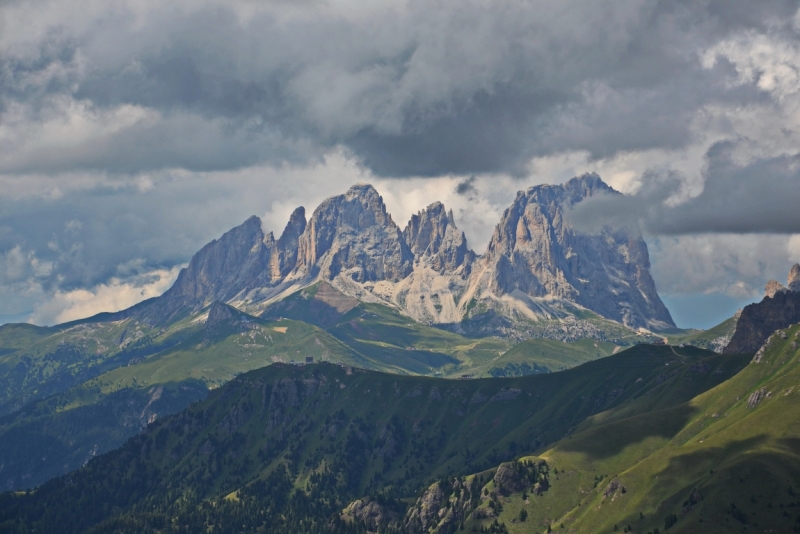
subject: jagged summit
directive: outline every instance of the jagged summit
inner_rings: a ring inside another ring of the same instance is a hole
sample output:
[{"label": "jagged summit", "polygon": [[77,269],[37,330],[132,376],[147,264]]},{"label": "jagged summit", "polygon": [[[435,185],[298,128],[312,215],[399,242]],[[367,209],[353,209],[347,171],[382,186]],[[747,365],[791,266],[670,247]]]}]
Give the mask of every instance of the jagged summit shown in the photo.
[{"label": "jagged summit", "polygon": [[765,297],[774,297],[777,293],[791,291],[796,292],[800,292],[800,264],[794,264],[791,268],[787,277],[787,286],[785,286],[776,280],[772,279],[767,282],[765,289]]},{"label": "jagged summit", "polygon": [[447,212],[443,203],[436,201],[423,210],[412,216],[403,232],[403,237],[417,260],[428,259],[432,269],[442,274],[446,272],[454,272],[466,263],[471,263],[476,255],[468,248],[465,234],[457,229],[452,210]]},{"label": "jagged summit", "polygon": [[413,257],[400,231],[388,213],[382,198],[370,184],[356,184],[344,194],[326,199],[314,212],[304,233],[299,239],[298,263],[295,270],[296,277],[317,278],[332,280],[342,273],[356,282],[384,280],[398,280],[410,274]]},{"label": "jagged summit", "polygon": [[236,309],[219,301],[214,301],[210,306],[205,324],[206,328],[211,328],[236,317],[240,314]]},{"label": "jagged summit", "polygon": [[765,297],[774,297],[777,293],[789,291],[790,290],[778,281],[773,279],[768,281],[765,287]]},{"label": "jagged summit", "polygon": [[[559,185],[539,185],[519,192],[510,207],[506,209],[483,256],[477,256],[468,246],[464,233],[458,229],[453,213],[436,201],[412,216],[403,231],[394,223],[379,192],[370,184],[360,183],[322,202],[307,221],[304,207],[296,208],[279,239],[263,232],[259,218],[252,217],[198,251],[171,289],[136,313],[151,322],[164,322],[201,309],[217,300],[255,314],[302,288],[324,281],[339,292],[366,302],[376,302],[395,307],[420,322],[452,325],[456,330],[481,323],[481,334],[571,336],[563,327],[547,330],[542,324],[573,318],[584,309],[632,328],[673,326],[671,317],[659,297],[649,271],[650,267],[646,244],[640,236],[612,230],[590,235],[574,229],[564,217],[565,209],[596,194],[618,194],[595,174],[588,174]],[[581,336],[603,337],[590,329],[581,331]],[[800,266],[794,280],[800,284]],[[566,330],[579,328],[574,321]]]},{"label": "jagged summit", "polygon": [[737,320],[735,330],[730,342],[722,352],[728,354],[756,352],[776,330],[786,328],[793,324],[800,322],[800,264],[796,264],[791,267],[787,280],[787,288],[775,280],[771,280],[767,283],[764,297],[761,302],[750,304],[743,309]]},{"label": "jagged summit", "polygon": [[[674,325],[671,316],[659,297],[649,271],[650,265],[646,244],[640,236],[605,230],[593,236],[575,231],[564,218],[564,209],[599,192],[619,194],[593,173],[569,181],[562,185],[539,185],[518,193],[513,203],[503,214],[471,283],[470,295],[477,299],[486,294],[497,297],[509,296],[521,299],[559,299],[572,302],[631,327],[661,328]],[[535,313],[536,300],[527,308]]]}]

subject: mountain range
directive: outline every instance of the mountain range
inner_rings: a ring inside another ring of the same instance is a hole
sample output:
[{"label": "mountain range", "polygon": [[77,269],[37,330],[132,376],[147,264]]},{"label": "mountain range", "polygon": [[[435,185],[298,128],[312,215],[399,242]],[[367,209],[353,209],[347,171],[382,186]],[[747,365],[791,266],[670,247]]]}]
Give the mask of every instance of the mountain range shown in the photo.
[{"label": "mountain range", "polygon": [[591,197],[618,194],[593,174],[555,186],[538,186],[518,193],[481,256],[471,251],[451,212],[438,202],[413,215],[402,231],[393,221],[377,191],[364,183],[325,201],[307,218],[303,207],[296,209],[278,240],[254,216],[201,249],[166,293],[130,308],[51,327],[20,324],[0,325],[0,486],[13,491],[0,494],[0,532],[150,533],[185,532],[275,532],[416,534],[570,532],[800,532],[800,472],[795,425],[800,368],[800,265],[792,266],[786,286],[770,280],[764,299],[706,332],[677,329],[655,290],[644,240],[634,230],[576,229],[570,222],[570,209]]},{"label": "mountain range", "polygon": [[569,222],[567,212],[572,206],[593,196],[619,194],[594,175],[586,175],[559,185],[543,185],[520,191],[496,227],[485,253],[479,256],[469,248],[464,233],[457,228],[453,214],[437,201],[413,216],[402,231],[393,220],[378,192],[369,184],[357,184],[343,194],[324,200],[307,221],[304,208],[296,208],[279,239],[263,231],[261,220],[254,216],[200,249],[166,294],[116,314],[115,318],[133,316],[154,325],[167,324],[220,300],[253,315],[261,315],[271,305],[302,289],[323,281],[344,295],[366,302],[388,305],[420,323],[437,325],[468,334],[575,339],[580,337],[607,338],[606,320],[634,329],[660,330],[676,326],[657,292],[651,275],[647,246],[641,236],[629,230],[597,228],[595,233],[578,232]]},{"label": "mountain range", "polygon": [[451,212],[438,202],[413,215],[403,231],[393,221],[375,188],[363,183],[323,202],[307,220],[304,208],[295,209],[279,239],[264,231],[260,219],[252,217],[197,252],[169,290],[161,296],[122,310],[47,328],[18,323],[0,326],[0,488],[26,488],[78,467],[94,456],[118,446],[158,417],[179,411],[239,374],[271,364],[311,359],[391,373],[443,376],[515,376],[554,372],[610,355],[629,345],[660,338],[641,328],[672,325],[650,277],[646,246],[641,237],[599,228],[597,235],[574,231],[565,217],[571,205],[597,194],[617,194],[593,174],[556,186],[536,186],[518,194],[498,225],[486,252],[479,257],[470,249]]}]

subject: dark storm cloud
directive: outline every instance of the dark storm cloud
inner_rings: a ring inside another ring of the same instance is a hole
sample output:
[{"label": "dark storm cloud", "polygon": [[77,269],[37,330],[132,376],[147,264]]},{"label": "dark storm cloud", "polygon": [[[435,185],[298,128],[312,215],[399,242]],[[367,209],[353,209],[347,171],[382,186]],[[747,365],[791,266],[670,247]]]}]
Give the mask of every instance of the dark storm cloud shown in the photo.
[{"label": "dark storm cloud", "polygon": [[701,67],[699,53],[737,30],[787,32],[797,1],[730,2],[632,1],[623,2],[491,2],[415,2],[360,14],[337,12],[325,4],[263,4],[247,17],[237,4],[194,8],[154,6],[143,15],[108,15],[79,27],[59,23],[20,53],[9,47],[2,51],[2,109],[18,104],[26,108],[30,124],[47,124],[47,110],[54,107],[53,98],[62,95],[86,104],[93,114],[127,105],[152,111],[154,115],[75,146],[45,146],[4,158],[0,171],[16,173],[92,169],[129,173],[156,168],[219,169],[314,158],[335,146],[344,145],[376,174],[393,176],[499,172],[523,174],[529,158],[569,150],[587,150],[595,159],[630,150],[683,147],[691,141],[690,119],[699,108],[713,102],[746,102],[754,96],[752,88],[730,88],[731,69],[723,61],[711,69]]},{"label": "dark storm cloud", "polygon": [[478,192],[475,186],[476,178],[475,176],[472,176],[458,183],[455,190],[458,195],[464,196],[473,194]]},{"label": "dark storm cloud", "polygon": [[571,221],[580,228],[591,230],[607,225],[613,227],[640,227],[651,235],[676,235],[710,233],[746,234],[751,233],[794,234],[800,233],[800,154],[756,160],[746,164],[736,163],[732,157],[737,143],[721,142],[713,145],[706,155],[705,182],[703,192],[685,201],[678,200],[683,181],[679,175],[667,173],[648,173],[643,178],[641,188],[633,195],[602,195],[575,205],[569,215]]}]

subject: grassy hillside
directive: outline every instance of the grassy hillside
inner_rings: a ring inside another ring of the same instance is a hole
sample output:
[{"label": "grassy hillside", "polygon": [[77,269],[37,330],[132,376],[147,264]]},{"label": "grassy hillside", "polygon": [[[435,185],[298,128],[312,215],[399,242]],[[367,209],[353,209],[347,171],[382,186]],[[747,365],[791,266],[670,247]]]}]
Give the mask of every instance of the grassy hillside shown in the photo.
[{"label": "grassy hillside", "polygon": [[413,496],[417,490],[438,478],[483,470],[573,433],[587,417],[620,407],[630,411],[677,406],[733,376],[746,363],[744,357],[715,355],[706,351],[642,345],[564,372],[503,379],[458,380],[392,375],[325,364],[302,366],[274,365],[241,375],[180,414],[158,420],[120,449],[94,459],[76,473],[50,481],[31,494],[5,494],[0,501],[0,527],[14,530],[17,518],[27,518],[25,527],[45,531],[57,525],[65,532],[79,532],[94,525],[97,532],[158,530],[172,524],[184,525],[191,531],[235,529],[304,532],[359,531],[358,525],[340,525],[337,512],[355,497],[381,494],[385,500]]},{"label": "grassy hillside", "polygon": [[0,415],[12,413],[30,402],[59,393],[111,369],[136,363],[153,354],[177,344],[203,326],[183,321],[168,328],[156,330],[148,325],[128,319],[122,321],[103,323],[87,323],[70,326],[45,328],[17,324],[0,326],[0,343],[15,350],[8,350],[0,356]]},{"label": "grassy hillside", "polygon": [[674,345],[687,344],[720,352],[730,341],[735,329],[738,315],[728,319],[717,325],[707,330],[687,330],[679,333],[675,333],[666,335],[669,343]]},{"label": "grassy hillside", "polygon": [[[176,412],[202,396],[202,389],[218,387],[237,375],[276,362],[326,361],[391,373],[448,376],[471,374],[478,376],[520,375],[564,369],[612,352],[614,345],[586,340],[570,343],[533,339],[509,350],[509,342],[495,338],[475,339],[416,323],[385,306],[360,303],[330,289],[323,289],[324,303],[299,295],[286,301],[303,313],[285,313],[310,322],[284,318],[270,320],[257,318],[224,306],[231,318],[211,327],[206,324],[207,309],[159,331],[130,319],[108,323],[84,323],[53,328],[41,328],[28,325],[8,325],[0,329],[0,341],[11,350],[0,363],[22,369],[6,373],[6,416],[0,428],[0,488],[19,488],[37,484],[82,465],[87,458],[119,446],[145,424],[149,418]],[[168,392],[188,386],[191,395],[166,396],[144,414],[153,387],[166,387]],[[21,435],[35,445],[27,446]]]},{"label": "grassy hillside", "polygon": [[[546,461],[551,470],[558,469],[558,476],[550,478],[550,490],[534,498],[522,499],[522,490],[498,498],[504,503],[497,518],[476,519],[477,512],[467,522],[467,529],[487,527],[497,520],[510,532],[545,532],[548,526],[570,532],[678,532],[800,532],[800,350],[800,327],[796,326],[775,334],[759,362],[750,363],[741,373],[685,403],[670,408],[638,413],[619,407],[587,419],[569,437],[541,450],[531,461]],[[526,522],[519,521],[522,509],[526,511]]]},{"label": "grassy hillside", "polygon": [[[468,337],[445,329],[419,324],[386,305],[362,303],[338,292],[327,284],[321,283],[298,292],[267,309],[262,316],[274,318],[290,318],[320,326],[372,362],[372,368],[393,372],[455,377],[465,374],[477,376],[514,376],[563,370],[614,352],[619,345],[605,341],[596,341],[584,338],[569,343],[539,337],[518,343],[495,337]],[[644,339],[617,323],[615,332],[624,338],[620,343],[629,346]],[[580,331],[579,325],[568,323],[553,323],[549,328]]]},{"label": "grassy hillside", "polygon": [[[388,372],[440,376],[467,374],[490,376],[491,362],[514,347],[511,341],[498,338],[470,338],[445,330],[416,323],[387,306],[361,303],[334,290],[325,284],[319,284],[290,297],[267,310],[265,319],[291,318],[300,330],[317,327],[316,332],[327,331],[331,336],[316,336],[314,343],[289,347],[297,340],[292,336],[279,336],[275,330],[267,334],[270,342],[239,340],[237,349],[224,342],[225,337],[195,341],[204,331],[206,309],[161,329],[133,319],[99,322],[88,321],[48,328],[22,324],[0,326],[0,415],[12,413],[27,404],[56,394],[113,370],[137,366],[136,380],[164,383],[152,370],[138,367],[158,353],[162,373],[171,375],[170,380],[196,377],[217,385],[237,372],[254,368],[252,361],[262,359],[262,365],[275,361],[289,361],[307,356],[323,358],[330,353],[331,360]],[[574,345],[575,351],[553,349],[543,340],[541,351],[549,352],[546,358],[534,357],[537,366],[555,371],[587,360],[584,347]],[[218,353],[229,353],[233,350],[247,353],[250,360],[221,370],[216,364],[205,365],[206,378],[196,360],[215,359]],[[516,364],[527,351],[518,349],[509,356],[509,362]],[[177,376],[183,367],[188,374]]]},{"label": "grassy hillside", "polygon": [[488,375],[497,377],[508,376],[516,376],[564,370],[592,360],[608,356],[618,351],[621,347],[608,342],[585,339],[574,342],[566,342],[544,339],[532,339],[520,343],[499,357],[477,366],[473,371],[479,375]]},{"label": "grassy hillside", "polygon": [[513,342],[495,337],[479,338],[469,338],[452,332],[417,323],[386,305],[363,303],[339,293],[328,285],[321,283],[298,292],[269,308],[262,316],[269,318],[285,317],[320,326],[372,362],[372,368],[404,374],[408,373],[441,376],[464,374],[484,363],[501,355],[513,346]]},{"label": "grassy hillside", "polygon": [[197,328],[182,341],[135,364],[115,368],[61,393],[27,405],[22,411],[0,418],[0,487],[7,489],[36,486],[53,477],[77,468],[90,458],[119,446],[128,438],[137,433],[152,419],[182,410],[192,402],[204,398],[208,390],[218,387],[239,374],[277,362],[303,361],[307,357],[350,365],[369,364],[341,343],[316,327],[295,321],[286,320],[270,322],[241,314],[210,328]]}]

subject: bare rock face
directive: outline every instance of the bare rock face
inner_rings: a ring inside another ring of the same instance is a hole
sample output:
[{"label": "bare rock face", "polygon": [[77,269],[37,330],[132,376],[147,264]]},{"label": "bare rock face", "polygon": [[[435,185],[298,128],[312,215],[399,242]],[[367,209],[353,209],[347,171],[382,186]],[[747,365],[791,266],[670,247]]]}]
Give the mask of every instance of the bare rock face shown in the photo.
[{"label": "bare rock face", "polygon": [[205,327],[210,328],[229,320],[235,317],[238,313],[234,311],[234,309],[227,305],[216,300],[211,306],[206,320]]},{"label": "bare rock face", "polygon": [[[596,194],[618,194],[595,175],[587,175],[560,185],[541,185],[519,193],[498,224],[484,257],[477,257],[445,207],[437,201],[413,216],[402,233],[392,219],[379,193],[369,184],[356,184],[345,193],[323,201],[307,222],[304,207],[295,210],[279,239],[263,232],[259,218],[253,217],[202,248],[180,274],[175,284],[162,296],[115,315],[133,314],[150,323],[161,324],[200,310],[217,300],[260,314],[266,306],[312,284],[329,283],[334,291],[363,302],[376,302],[396,307],[420,323],[458,325],[489,310],[496,314],[478,322],[494,334],[512,334],[524,321],[544,318],[573,319],[576,308],[584,308],[633,328],[675,326],[659,297],[649,271],[647,246],[639,234],[601,229],[592,234],[577,232],[564,217],[570,207]],[[570,332],[592,337],[584,327],[570,326]],[[799,266],[790,282],[800,285]]]},{"label": "bare rock face", "polygon": [[440,483],[433,483],[423,494],[418,500],[417,505],[413,508],[409,510],[405,523],[408,530],[414,532],[426,532],[437,525],[440,519],[439,514],[447,498]]},{"label": "bare rock face", "polygon": [[723,354],[750,353],[755,353],[776,330],[786,328],[793,324],[800,322],[800,293],[792,291],[776,292],[772,297],[767,296],[761,302],[748,305],[743,310],[736,324],[736,328],[729,344],[723,349]]},{"label": "bare rock face", "polygon": [[564,218],[566,208],[596,194],[619,194],[593,174],[573,179],[562,185],[541,185],[519,192],[512,206],[506,210],[493,235],[486,254],[474,269],[467,298],[480,300],[486,293],[494,297],[512,296],[522,300],[554,298],[576,303],[603,316],[633,327],[659,327],[674,326],[671,316],[658,295],[649,271],[650,263],[646,244],[640,235],[601,229],[595,234],[578,233]]},{"label": "bare rock face", "polygon": [[451,481],[437,482],[430,486],[416,502],[407,511],[401,531],[410,533],[449,532],[455,532],[479,502],[480,488],[475,478],[468,482],[460,479],[455,479]]},{"label": "bare rock face", "polygon": [[299,276],[319,278],[330,280],[342,275],[356,282],[384,280],[400,280],[412,271],[413,256],[400,231],[388,213],[381,197],[370,184],[356,184],[345,194],[326,199],[315,211],[298,243],[298,259],[295,271]]},{"label": "bare rock face", "polygon": [[800,292],[800,264],[794,264],[790,270],[787,281],[788,289],[794,291]]},{"label": "bare rock face", "polygon": [[505,495],[523,490],[530,485],[528,481],[523,475],[523,470],[517,469],[515,463],[504,463],[499,466],[493,479],[496,486],[501,493]]},{"label": "bare rock face", "polygon": [[212,241],[195,254],[187,267],[182,270],[173,286],[151,306],[143,311],[144,319],[155,324],[168,321],[179,313],[197,311],[213,301],[229,301],[241,291],[263,282],[263,276],[275,251],[275,243],[271,234],[265,236],[262,230],[260,219],[254,216],[248,219],[241,225],[227,232],[218,240]]},{"label": "bare rock face", "polygon": [[304,208],[300,207],[295,210],[280,239],[276,242],[272,234],[264,234],[260,219],[255,216],[250,217],[241,225],[225,233],[220,239],[212,241],[195,254],[187,267],[182,270],[173,286],[163,295],[140,312],[141,318],[152,323],[166,322],[182,313],[197,311],[214,301],[229,302],[239,295],[256,288],[273,286],[279,283],[294,266],[296,262],[299,235],[305,230]]},{"label": "bare rock face", "polygon": [[470,267],[475,255],[467,246],[466,236],[456,226],[452,212],[446,212],[444,205],[440,202],[435,202],[425,209],[412,216],[407,226],[403,232],[403,236],[416,261],[426,260],[430,267],[441,274],[453,273],[463,266]]},{"label": "bare rock face", "polygon": [[377,531],[382,527],[390,526],[395,527],[399,523],[400,515],[391,507],[368,498],[362,498],[353,502],[344,509],[341,515],[342,520],[346,522],[358,521],[372,531]]},{"label": "bare rock face", "polygon": [[306,229],[305,209],[301,206],[294,210],[281,236],[276,243],[276,254],[272,255],[271,262],[270,277],[273,282],[280,280],[286,277],[296,267],[299,245],[299,239]]},{"label": "bare rock face", "polygon": [[781,292],[785,292],[789,290],[788,288],[784,287],[781,283],[776,280],[769,280],[766,285],[765,290],[765,297],[774,297],[777,293]]}]

